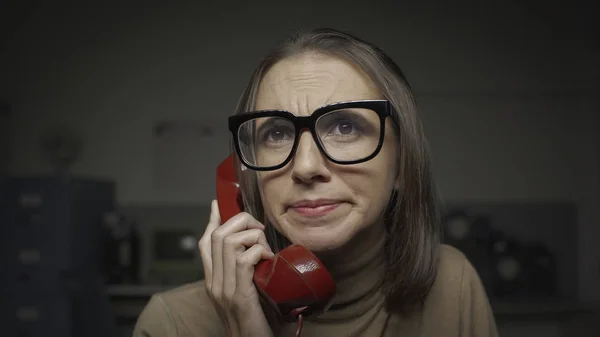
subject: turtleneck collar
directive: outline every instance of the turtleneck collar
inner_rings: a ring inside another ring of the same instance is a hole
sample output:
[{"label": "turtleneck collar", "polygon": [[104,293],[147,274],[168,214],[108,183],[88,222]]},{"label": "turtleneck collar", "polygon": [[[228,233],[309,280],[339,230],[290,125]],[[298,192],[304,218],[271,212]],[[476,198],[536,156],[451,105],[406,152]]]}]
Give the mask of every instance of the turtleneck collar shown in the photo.
[{"label": "turtleneck collar", "polygon": [[316,322],[321,322],[351,319],[362,315],[378,306],[382,305],[384,301],[383,295],[380,291],[385,272],[384,261],[384,255],[385,235],[378,235],[373,242],[368,242],[369,246],[365,249],[364,253],[353,260],[338,264],[328,261],[327,268],[336,283],[336,293],[331,306],[328,311],[321,315],[313,318],[307,319]]}]

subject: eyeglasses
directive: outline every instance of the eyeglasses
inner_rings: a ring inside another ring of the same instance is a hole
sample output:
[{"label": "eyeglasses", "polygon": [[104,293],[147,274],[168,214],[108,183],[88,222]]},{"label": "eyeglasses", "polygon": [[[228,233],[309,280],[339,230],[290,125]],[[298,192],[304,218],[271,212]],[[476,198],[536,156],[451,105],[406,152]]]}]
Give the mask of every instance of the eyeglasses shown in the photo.
[{"label": "eyeglasses", "polygon": [[286,110],[268,110],[256,111],[229,117],[229,129],[233,136],[236,150],[241,160],[246,167],[259,171],[275,170],[283,167],[293,158],[298,146],[298,141],[303,130],[309,130],[319,150],[331,161],[337,164],[347,165],[365,162],[373,158],[378,154],[382,147],[385,134],[385,118],[390,117],[394,118],[395,110],[388,100],[362,100],[336,103],[321,107],[308,116],[297,116]]}]

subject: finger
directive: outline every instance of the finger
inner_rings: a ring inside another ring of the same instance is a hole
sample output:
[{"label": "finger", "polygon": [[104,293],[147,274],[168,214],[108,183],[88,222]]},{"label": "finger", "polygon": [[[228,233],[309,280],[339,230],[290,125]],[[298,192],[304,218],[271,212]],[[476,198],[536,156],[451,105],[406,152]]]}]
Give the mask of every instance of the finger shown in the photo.
[{"label": "finger", "polygon": [[203,237],[211,238],[210,237],[215,229],[216,230],[221,224],[220,215],[218,207],[218,201],[216,200],[212,200],[211,205],[211,211],[208,223],[206,228],[203,234]]},{"label": "finger", "polygon": [[198,245],[202,260],[205,278],[206,285],[209,290],[212,285],[212,266],[213,262],[212,260],[211,237],[212,233],[220,224],[220,217],[218,208],[218,204],[216,200],[212,200],[211,205],[211,211],[209,221],[203,235],[199,241]]},{"label": "finger", "polygon": [[253,277],[255,266],[260,260],[273,258],[274,254],[266,249],[264,246],[258,244],[249,248],[245,251],[237,256],[236,261],[236,287],[235,296],[239,296],[242,298],[247,298],[253,295],[256,290],[253,283]]},{"label": "finger", "polygon": [[236,258],[248,248],[258,244],[262,246],[269,251],[271,251],[263,230],[257,229],[250,229],[240,232],[231,234],[225,238],[223,246],[223,291],[226,296],[232,296],[235,290],[236,278]]},{"label": "finger", "polygon": [[256,244],[259,244],[266,248],[268,251],[272,251],[266,237],[264,230],[253,228],[239,232],[228,235],[224,240],[223,247],[223,251],[225,256],[230,253],[233,253],[233,249],[239,249],[238,254],[253,246]]},{"label": "finger", "polygon": [[217,291],[223,290],[222,289],[224,279],[223,273],[224,263],[223,254],[223,244],[226,237],[234,233],[235,233],[250,229],[258,229],[263,230],[265,227],[248,213],[243,212],[236,215],[214,230],[210,236],[211,246],[212,268],[212,287],[218,287]]}]

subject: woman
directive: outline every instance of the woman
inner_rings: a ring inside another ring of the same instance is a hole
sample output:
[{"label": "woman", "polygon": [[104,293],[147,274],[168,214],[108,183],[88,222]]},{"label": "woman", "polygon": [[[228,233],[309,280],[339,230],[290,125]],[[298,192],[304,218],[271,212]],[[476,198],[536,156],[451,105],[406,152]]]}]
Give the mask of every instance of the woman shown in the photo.
[{"label": "woman", "polygon": [[[396,64],[375,46],[343,32],[327,29],[316,29],[299,33],[283,43],[261,62],[239,102],[236,115],[249,115],[253,118],[231,119],[237,155],[247,169],[239,172],[246,211],[221,224],[217,203],[213,200],[210,220],[199,244],[205,271],[205,280],[153,296],[138,321],[134,336],[294,336],[296,324],[280,324],[268,309],[262,307],[252,280],[255,265],[291,243],[301,244],[316,254],[334,278],[338,289],[331,308],[323,314],[305,320],[301,336],[497,336],[496,326],[486,295],[476,271],[459,251],[439,243],[440,230],[427,147],[410,87]],[[294,115],[281,113],[278,118],[268,117],[264,110],[288,111]]]}]

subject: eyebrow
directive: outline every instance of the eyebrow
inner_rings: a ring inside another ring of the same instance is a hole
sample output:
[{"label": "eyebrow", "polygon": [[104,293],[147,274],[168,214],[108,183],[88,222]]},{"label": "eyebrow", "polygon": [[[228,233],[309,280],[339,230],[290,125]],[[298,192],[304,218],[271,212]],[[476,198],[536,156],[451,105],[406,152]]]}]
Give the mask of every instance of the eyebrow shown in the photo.
[{"label": "eyebrow", "polygon": [[[315,109],[312,109],[311,114],[325,107],[348,102],[367,100],[381,100],[379,99],[349,99],[347,100],[337,101],[329,103],[326,103],[319,106]],[[272,111],[285,111],[291,113],[295,116],[302,117],[298,115],[297,115],[295,111],[289,110],[284,108],[277,104],[275,108],[268,108],[258,109],[247,111],[248,112]],[[342,110],[350,110],[355,108],[345,108]]]}]

